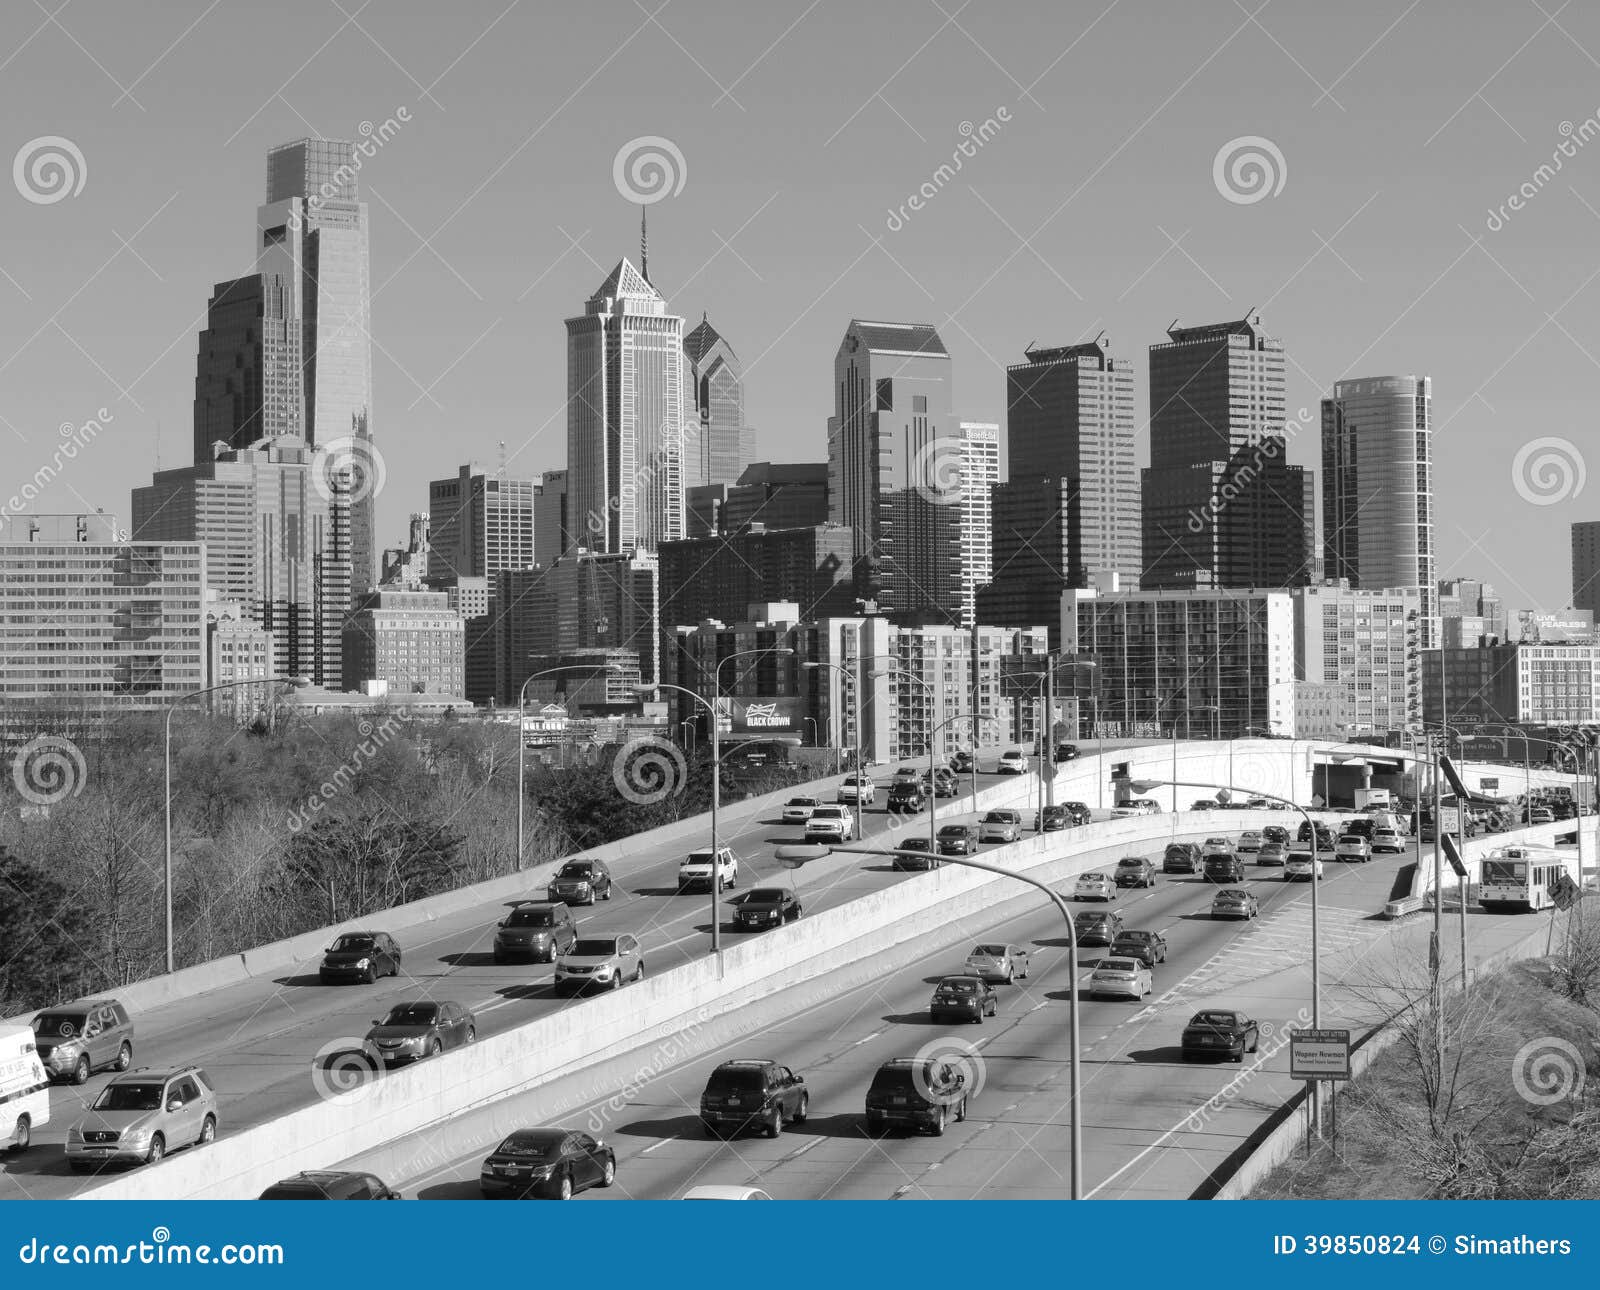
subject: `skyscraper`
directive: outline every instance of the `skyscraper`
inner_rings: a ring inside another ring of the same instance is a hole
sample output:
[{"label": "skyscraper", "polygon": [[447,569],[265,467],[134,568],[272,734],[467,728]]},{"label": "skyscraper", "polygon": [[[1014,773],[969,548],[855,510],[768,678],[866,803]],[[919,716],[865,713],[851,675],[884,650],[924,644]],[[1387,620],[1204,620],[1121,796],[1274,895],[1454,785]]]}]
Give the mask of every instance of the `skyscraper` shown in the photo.
[{"label": "skyscraper", "polygon": [[1591,611],[1600,623],[1600,520],[1573,523],[1571,530],[1572,552],[1572,606]]},{"label": "skyscraper", "polygon": [[257,213],[257,269],[263,274],[276,274],[290,287],[294,314],[301,321],[304,405],[303,436],[311,447],[335,454],[333,460],[351,469],[350,559],[353,594],[372,587],[377,573],[373,482],[381,472],[375,468],[370,415],[372,398],[371,323],[367,206],[359,200],[355,144],[345,140],[303,139],[274,148],[268,153],[266,200]]},{"label": "skyscraper", "polygon": [[960,431],[954,416],[949,353],[931,325],[852,320],[834,362],[836,411],[829,428],[829,486],[830,520],[854,527],[859,588],[889,617],[903,624],[955,624],[961,617]]},{"label": "skyscraper", "polygon": [[538,484],[531,478],[516,478],[486,471],[482,466],[472,463],[459,467],[457,477],[430,481],[428,579],[439,588],[459,577],[495,577],[502,569],[528,567],[546,555],[537,551],[535,507]]},{"label": "skyscraper", "polygon": [[702,321],[684,339],[686,378],[690,387],[684,403],[693,405],[694,416],[685,427],[682,473],[684,489],[718,485],[733,486],[750,460],[750,432],[744,423],[743,379],[736,354],[703,315]]},{"label": "skyscraper", "polygon": [[197,464],[212,460],[218,442],[232,448],[247,448],[259,439],[288,435],[303,436],[305,412],[301,322],[296,311],[293,283],[280,275],[255,273],[216,285],[208,307],[206,329],[199,335],[193,415],[193,460]]},{"label": "skyscraper", "polygon": [[572,547],[579,544],[573,537],[569,521],[568,498],[568,471],[546,471],[535,491],[534,506],[535,527],[534,546],[538,562],[548,565],[559,559]]},{"label": "skyscraper", "polygon": [[1332,397],[1321,401],[1323,484],[1324,571],[1326,579],[1348,579],[1352,587],[1366,589],[1416,587],[1421,589],[1422,648],[1436,648],[1439,644],[1433,531],[1431,385],[1428,377],[1389,376],[1336,382]]},{"label": "skyscraper", "polygon": [[1285,421],[1283,345],[1262,330],[1258,314],[1241,320],[1168,330],[1169,342],[1150,347],[1151,464],[1142,474],[1142,589],[1271,588],[1301,586],[1316,581],[1315,504],[1312,473],[1287,463],[1288,428]]},{"label": "skyscraper", "polygon": [[612,553],[654,548],[684,534],[683,454],[687,395],[684,384],[683,318],[668,313],[666,301],[625,257],[588,300],[584,315],[568,319],[568,468],[569,520],[578,543],[595,552]]},{"label": "skyscraper", "polygon": [[999,481],[999,427],[996,423],[959,422],[962,458],[961,471],[961,490],[962,625],[970,627],[975,624],[975,594],[977,588],[989,583],[992,566],[993,533],[992,528],[992,490]]}]

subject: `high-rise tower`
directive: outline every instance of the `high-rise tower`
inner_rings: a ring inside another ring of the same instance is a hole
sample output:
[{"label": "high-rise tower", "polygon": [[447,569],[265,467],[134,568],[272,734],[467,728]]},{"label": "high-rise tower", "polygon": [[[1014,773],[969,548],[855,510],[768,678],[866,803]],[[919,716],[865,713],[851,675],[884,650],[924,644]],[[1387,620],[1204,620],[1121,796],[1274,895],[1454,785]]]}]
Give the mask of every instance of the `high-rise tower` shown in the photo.
[{"label": "high-rise tower", "polygon": [[234,449],[247,448],[260,439],[286,435],[303,436],[305,412],[301,322],[296,311],[294,284],[279,275],[256,273],[216,285],[208,307],[206,329],[200,333],[196,369],[193,424],[194,464],[213,460],[218,442]]},{"label": "high-rise tower", "polygon": [[685,398],[687,412],[691,403],[694,415],[686,426],[682,468],[684,489],[718,485],[732,487],[751,460],[750,432],[744,423],[743,381],[739,362],[730,345],[704,318],[685,338],[684,345],[688,392]]}]

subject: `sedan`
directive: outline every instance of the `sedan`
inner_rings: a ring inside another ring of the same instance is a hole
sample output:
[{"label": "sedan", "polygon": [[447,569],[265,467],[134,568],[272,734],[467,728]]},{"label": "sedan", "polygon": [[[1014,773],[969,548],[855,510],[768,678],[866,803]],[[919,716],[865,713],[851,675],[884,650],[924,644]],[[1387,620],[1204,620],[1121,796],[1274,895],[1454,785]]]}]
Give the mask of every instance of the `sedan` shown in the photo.
[{"label": "sedan", "polygon": [[1031,952],[1015,944],[987,943],[978,945],[965,959],[965,972],[988,982],[1010,983],[1015,979],[1026,979],[1029,973]]},{"label": "sedan", "polygon": [[935,1023],[951,1020],[981,1024],[985,1016],[997,1016],[998,997],[988,982],[977,976],[962,975],[943,977],[936,987],[929,1004],[930,1018]]},{"label": "sedan", "polygon": [[1117,886],[1110,876],[1101,872],[1091,872],[1079,876],[1074,886],[1073,899],[1080,901],[1094,900],[1110,902],[1117,898]]},{"label": "sedan", "polygon": [[1198,1057],[1225,1058],[1242,1063],[1243,1056],[1258,1051],[1260,1026],[1240,1011],[1209,1009],[1195,1014],[1182,1032],[1181,1045],[1182,1058],[1186,1061]]},{"label": "sedan", "polygon": [[940,862],[934,851],[934,844],[925,836],[919,835],[902,839],[896,845],[896,852],[904,852],[908,851],[921,853],[915,856],[896,854],[891,860],[891,868],[896,871],[918,871],[936,868]]},{"label": "sedan", "polygon": [[1123,916],[1117,911],[1083,911],[1074,915],[1073,923],[1076,946],[1099,946],[1110,947],[1123,930]]},{"label": "sedan", "polygon": [[782,822],[787,823],[796,823],[803,824],[810,820],[814,808],[819,804],[816,798],[808,797],[796,797],[790,799],[785,805],[782,812]]},{"label": "sedan", "polygon": [[975,824],[951,824],[938,829],[937,839],[939,850],[942,855],[972,855],[978,850],[979,830]]},{"label": "sedan", "polygon": [[739,901],[734,918],[734,926],[741,931],[755,931],[798,920],[802,912],[800,901],[791,889],[780,887],[764,887],[751,890]]},{"label": "sedan", "polygon": [[895,784],[903,784],[915,786],[920,785],[923,772],[912,766],[902,766],[894,774],[891,781],[891,787]]},{"label": "sedan", "polygon": [[1040,832],[1059,831],[1067,827],[1069,823],[1069,814],[1066,805],[1047,805],[1036,814],[1035,829]]},{"label": "sedan", "polygon": [[1262,832],[1252,830],[1241,833],[1236,848],[1237,852],[1248,853],[1259,853],[1264,841]]},{"label": "sedan", "polygon": [[995,809],[986,813],[980,825],[979,841],[987,843],[992,842],[1013,843],[1019,839],[1022,827],[1020,813],[1011,809]]},{"label": "sedan", "polygon": [[997,764],[997,774],[1026,774],[1030,768],[1029,758],[1023,753],[1017,750],[1011,750],[1002,754]]},{"label": "sedan", "polygon": [[1127,997],[1137,1001],[1153,993],[1153,976],[1150,968],[1139,959],[1128,957],[1110,957],[1101,960],[1092,973],[1087,988],[1088,993],[1095,996]]},{"label": "sedan", "polygon": [[402,957],[400,948],[387,933],[372,931],[359,931],[342,934],[327,949],[319,969],[319,978],[323,983],[350,980],[371,984],[380,976],[398,976]]},{"label": "sedan", "polygon": [[594,905],[597,900],[611,900],[613,884],[611,874],[604,862],[594,859],[581,858],[567,861],[550,880],[547,890],[548,900],[570,904]]},{"label": "sedan", "polygon": [[364,1039],[386,1065],[395,1065],[437,1055],[447,1048],[454,1048],[473,1043],[476,1037],[474,1014],[463,1005],[450,1001],[415,1001],[394,1005],[384,1019],[375,1021]]},{"label": "sedan", "polygon": [[1323,864],[1320,858],[1315,858],[1308,852],[1293,852],[1288,859],[1283,876],[1283,881],[1312,881],[1323,877]]},{"label": "sedan", "polygon": [[1216,893],[1211,908],[1211,916],[1215,919],[1239,919],[1250,920],[1259,916],[1259,905],[1255,896],[1243,888],[1227,888]]},{"label": "sedan", "polygon": [[645,966],[639,941],[633,935],[619,934],[613,936],[581,937],[556,962],[554,984],[557,992],[582,990],[591,987],[619,989],[625,982],[642,980],[645,974]]},{"label": "sedan", "polygon": [[1288,844],[1284,842],[1266,841],[1261,846],[1257,853],[1255,862],[1257,866],[1264,866],[1281,867],[1286,863],[1289,853]]},{"label": "sedan", "polygon": [[1167,945],[1163,936],[1158,932],[1143,930],[1122,930],[1116,935],[1109,947],[1113,956],[1136,958],[1149,967],[1166,960],[1167,954]]},{"label": "sedan", "polygon": [[1202,857],[1208,857],[1214,855],[1233,855],[1235,849],[1231,840],[1225,837],[1207,837],[1202,845]]},{"label": "sedan", "polygon": [[1338,840],[1335,850],[1335,856],[1339,861],[1365,863],[1372,859],[1373,848],[1367,838],[1351,835],[1346,835]]},{"label": "sedan", "polygon": [[1261,830],[1263,842],[1275,842],[1287,844],[1291,841],[1289,830],[1283,826],[1277,825],[1269,825]]},{"label": "sedan", "polygon": [[504,1139],[484,1161],[480,1171],[480,1187],[484,1197],[543,1198],[566,1200],[587,1187],[612,1187],[616,1176],[616,1154],[603,1142],[582,1131],[554,1128],[517,1130]]}]

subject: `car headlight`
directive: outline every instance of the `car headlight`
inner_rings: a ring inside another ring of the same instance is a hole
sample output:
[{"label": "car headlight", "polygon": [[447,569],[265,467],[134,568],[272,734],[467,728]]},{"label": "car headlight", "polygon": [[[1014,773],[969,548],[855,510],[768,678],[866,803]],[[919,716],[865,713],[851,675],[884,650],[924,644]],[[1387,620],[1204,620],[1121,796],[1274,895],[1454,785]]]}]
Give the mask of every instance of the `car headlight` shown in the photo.
[{"label": "car headlight", "polygon": [[76,1056],[79,1050],[79,1044],[75,1041],[57,1044],[52,1053],[52,1060],[70,1058]]},{"label": "car headlight", "polygon": [[609,964],[598,966],[594,974],[596,977],[603,978],[608,977],[613,971],[613,965]]},{"label": "car headlight", "polygon": [[371,967],[371,959],[363,957],[354,965],[359,969],[365,969]]},{"label": "car headlight", "polygon": [[125,1132],[121,1135],[120,1140],[121,1144],[137,1147],[147,1144],[153,1131],[146,1127]]}]

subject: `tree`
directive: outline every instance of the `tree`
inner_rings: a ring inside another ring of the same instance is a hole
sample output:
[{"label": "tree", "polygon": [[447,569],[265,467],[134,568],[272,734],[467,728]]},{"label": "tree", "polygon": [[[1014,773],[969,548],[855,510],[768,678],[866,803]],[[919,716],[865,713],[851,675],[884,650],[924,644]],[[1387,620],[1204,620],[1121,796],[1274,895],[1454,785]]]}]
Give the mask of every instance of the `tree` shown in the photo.
[{"label": "tree", "polygon": [[0,846],[0,945],[5,947],[0,956],[0,1015],[11,1015],[80,995],[98,984],[99,975],[93,954],[93,935],[83,904],[54,876]]},{"label": "tree", "polygon": [[328,924],[399,904],[404,904],[452,887],[461,835],[448,827],[427,821],[412,822],[370,811],[348,817],[318,820],[292,838],[283,859],[276,886],[280,894],[301,904],[304,891],[320,893]]}]

